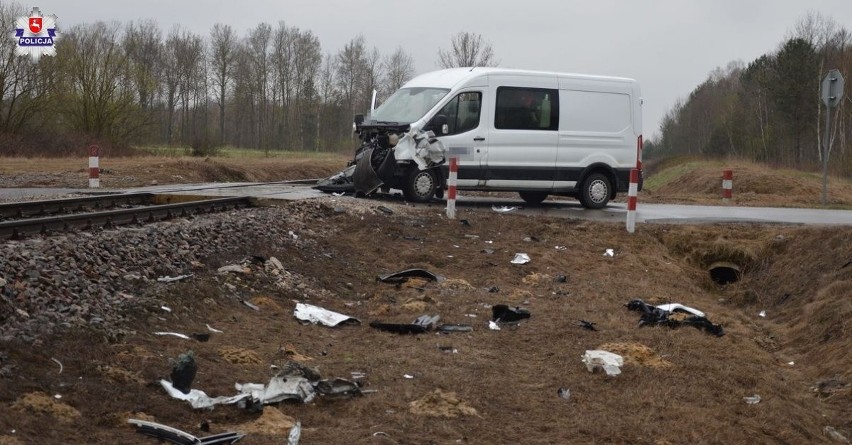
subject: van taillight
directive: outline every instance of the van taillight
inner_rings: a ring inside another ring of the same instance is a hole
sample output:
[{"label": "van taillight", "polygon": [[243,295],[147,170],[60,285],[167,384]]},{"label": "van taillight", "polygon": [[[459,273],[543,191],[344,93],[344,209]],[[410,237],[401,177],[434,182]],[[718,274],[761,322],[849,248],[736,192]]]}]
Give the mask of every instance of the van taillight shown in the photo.
[{"label": "van taillight", "polygon": [[643,136],[639,134],[637,141],[637,157],[636,168],[641,171],[642,167],[642,162],[643,140]]}]

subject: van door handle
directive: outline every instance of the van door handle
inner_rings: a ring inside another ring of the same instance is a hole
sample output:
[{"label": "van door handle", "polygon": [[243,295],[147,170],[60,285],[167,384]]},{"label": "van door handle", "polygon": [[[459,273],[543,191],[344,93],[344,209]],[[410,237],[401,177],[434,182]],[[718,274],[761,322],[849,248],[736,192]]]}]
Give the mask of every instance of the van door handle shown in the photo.
[{"label": "van door handle", "polygon": [[476,137],[472,140],[477,141],[483,141],[486,139],[483,137]]}]

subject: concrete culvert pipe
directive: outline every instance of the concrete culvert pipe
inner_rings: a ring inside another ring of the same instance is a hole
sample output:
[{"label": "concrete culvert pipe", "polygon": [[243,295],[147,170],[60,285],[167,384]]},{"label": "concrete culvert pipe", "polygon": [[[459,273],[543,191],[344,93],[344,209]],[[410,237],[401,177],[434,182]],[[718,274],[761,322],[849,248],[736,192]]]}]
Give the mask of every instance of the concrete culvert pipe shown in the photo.
[{"label": "concrete culvert pipe", "polygon": [[716,262],[709,267],[709,273],[712,280],[718,284],[724,285],[738,281],[741,276],[741,271],[739,266],[733,263],[727,262]]}]

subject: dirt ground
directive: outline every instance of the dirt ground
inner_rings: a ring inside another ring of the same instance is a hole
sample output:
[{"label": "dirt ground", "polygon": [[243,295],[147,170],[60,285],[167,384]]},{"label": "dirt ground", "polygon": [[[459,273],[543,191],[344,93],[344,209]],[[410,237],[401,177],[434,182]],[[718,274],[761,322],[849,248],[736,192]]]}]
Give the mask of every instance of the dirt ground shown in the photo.
[{"label": "dirt ground", "polygon": [[[639,226],[636,234],[627,234],[622,225],[497,213],[485,208],[463,209],[458,216],[469,224],[444,219],[439,206],[410,206],[395,198],[353,200],[328,197],[316,202],[283,204],[276,212],[305,214],[314,230],[299,235],[311,241],[298,248],[278,251],[267,246],[245,246],[202,261],[193,279],[164,286],[159,296],[172,313],[155,307],[131,315],[124,338],[110,342],[96,331],[78,331],[47,339],[38,345],[12,343],[0,345],[15,369],[14,377],[0,379],[0,444],[59,443],[157,443],[134,433],[126,418],[150,419],[200,436],[225,431],[247,432],[245,444],[282,444],[292,421],[302,422],[302,444],[546,444],[841,443],[837,434],[852,438],[852,248],[850,228],[767,225]],[[212,395],[235,395],[234,382],[267,382],[271,365],[295,358],[327,377],[349,378],[357,371],[366,394],[350,398],[319,398],[309,404],[283,403],[256,414],[227,405],[204,412],[167,396],[158,381],[169,376],[169,359],[193,349],[199,368],[193,387]],[[638,327],[640,314],[624,307],[633,298],[656,304],[674,302],[700,309],[726,332],[721,338],[692,327]],[[264,269],[222,278],[215,268],[253,256],[277,257],[288,271],[304,278],[302,287],[284,288],[273,285]],[[423,314],[441,315],[441,322],[474,326],[470,333],[400,335],[369,328],[370,321],[409,323]],[[360,318],[359,326],[303,325],[292,315],[297,300]],[[590,373],[580,359],[586,350],[604,349],[624,356],[621,376]],[[532,316],[498,331],[488,328],[493,304],[524,307]],[[376,281],[379,274],[419,267],[448,278],[441,282],[415,280],[396,285]],[[719,262],[735,264],[742,272],[740,281],[722,286],[712,281],[707,269]],[[223,331],[202,342],[150,335],[155,331],[206,332],[206,324]],[[260,310],[255,311],[227,296],[229,285],[241,289]],[[516,253],[527,253],[532,260],[523,266],[510,263]],[[583,329],[580,320],[594,323],[596,331]],[[757,395],[760,403],[750,404],[743,398]],[[153,180],[138,173],[143,184]]]}]

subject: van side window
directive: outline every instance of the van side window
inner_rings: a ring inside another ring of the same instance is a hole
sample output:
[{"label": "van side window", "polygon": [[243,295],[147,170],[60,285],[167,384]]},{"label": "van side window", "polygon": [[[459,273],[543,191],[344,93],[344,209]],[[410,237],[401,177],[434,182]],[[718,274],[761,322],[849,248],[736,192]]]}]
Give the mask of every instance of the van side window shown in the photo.
[{"label": "van side window", "polygon": [[495,129],[524,130],[557,130],[559,121],[558,112],[558,90],[552,89],[508,87],[498,87],[497,92],[495,116]]},{"label": "van side window", "polygon": [[477,92],[464,92],[455,97],[442,108],[438,113],[446,116],[449,129],[448,135],[457,134],[465,132],[479,127],[481,103],[481,93]]}]

